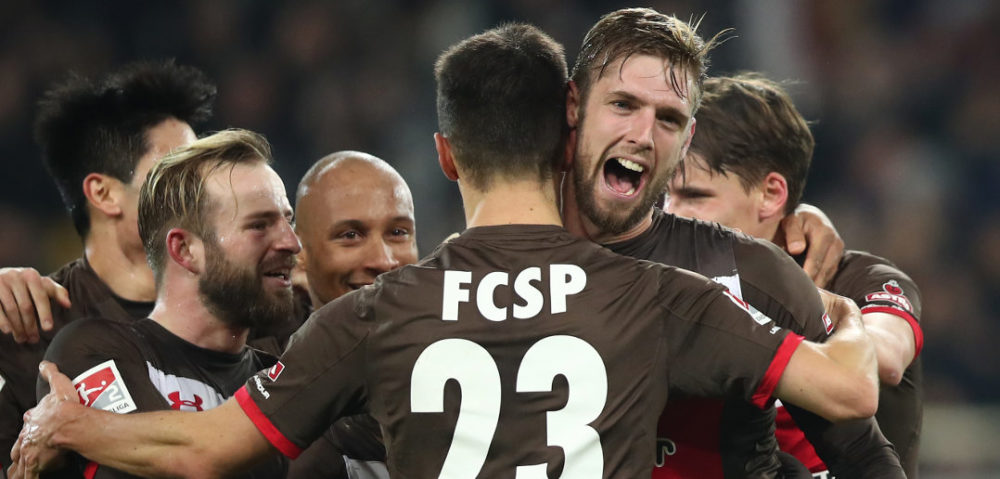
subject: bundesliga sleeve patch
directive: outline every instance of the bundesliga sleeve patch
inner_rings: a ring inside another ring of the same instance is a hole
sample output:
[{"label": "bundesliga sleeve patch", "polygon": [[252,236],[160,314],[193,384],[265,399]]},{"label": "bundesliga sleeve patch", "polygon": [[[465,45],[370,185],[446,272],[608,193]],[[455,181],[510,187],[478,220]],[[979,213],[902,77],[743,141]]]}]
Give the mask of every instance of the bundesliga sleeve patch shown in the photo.
[{"label": "bundesliga sleeve patch", "polygon": [[825,312],[822,317],[822,321],[824,325],[827,335],[832,334],[834,329],[834,325],[831,319]]},{"label": "bundesliga sleeve patch", "polygon": [[284,368],[284,366],[282,362],[279,361],[273,365],[268,371],[267,376],[272,382],[277,380]]},{"label": "bundesliga sleeve patch", "polygon": [[137,407],[128,390],[121,374],[113,360],[109,360],[90,369],[76,377],[72,382],[78,393],[80,403],[86,406],[121,414],[135,411]]}]

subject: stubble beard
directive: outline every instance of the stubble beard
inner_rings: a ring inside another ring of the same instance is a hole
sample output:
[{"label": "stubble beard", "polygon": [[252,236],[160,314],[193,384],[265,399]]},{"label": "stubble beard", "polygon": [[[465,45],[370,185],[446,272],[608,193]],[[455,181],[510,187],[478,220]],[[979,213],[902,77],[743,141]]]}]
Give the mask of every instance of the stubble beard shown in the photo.
[{"label": "stubble beard", "polygon": [[[603,172],[593,176],[587,176],[590,172],[579,166],[586,164],[600,163],[601,159],[584,148],[585,140],[581,120],[581,126],[576,147],[576,157],[575,165],[572,170],[575,192],[575,198],[581,215],[600,230],[601,236],[615,236],[625,233],[637,225],[648,215],[655,204],[659,193],[665,190],[670,175],[664,175],[662,179],[652,179],[645,187],[638,198],[632,203],[631,207],[623,207],[619,209],[604,208],[597,201],[597,192],[599,177]],[[580,161],[584,159],[593,159],[593,161]]]}]

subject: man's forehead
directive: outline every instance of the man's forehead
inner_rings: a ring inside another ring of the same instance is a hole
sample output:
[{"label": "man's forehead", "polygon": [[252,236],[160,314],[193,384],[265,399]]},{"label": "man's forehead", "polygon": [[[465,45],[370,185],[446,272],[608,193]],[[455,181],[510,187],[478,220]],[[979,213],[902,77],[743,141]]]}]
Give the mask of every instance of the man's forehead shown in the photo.
[{"label": "man's forehead", "polygon": [[206,179],[206,188],[209,196],[217,208],[224,212],[230,212],[234,215],[251,214],[255,211],[271,209],[281,210],[282,214],[290,208],[283,182],[274,170],[262,161],[257,162],[222,165],[212,171]]},{"label": "man's forehead", "polygon": [[688,69],[682,66],[675,66],[668,58],[651,54],[637,53],[620,56],[608,62],[603,68],[598,68],[593,71],[593,83],[618,84],[625,82],[629,76],[637,76],[645,78],[658,78],[662,80],[662,88],[657,88],[658,91],[670,91],[678,95],[683,101],[687,101],[690,96],[689,94],[695,87],[692,74],[690,75]]}]

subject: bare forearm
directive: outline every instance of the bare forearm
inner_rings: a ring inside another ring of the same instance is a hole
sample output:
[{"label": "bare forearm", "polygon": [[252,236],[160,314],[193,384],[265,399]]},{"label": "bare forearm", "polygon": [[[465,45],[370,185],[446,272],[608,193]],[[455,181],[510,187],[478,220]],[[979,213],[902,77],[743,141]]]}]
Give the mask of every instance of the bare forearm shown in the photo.
[{"label": "bare forearm", "polygon": [[873,342],[877,353],[879,379],[884,383],[890,385],[897,385],[901,380],[904,372],[914,358],[915,352],[915,341],[913,331],[909,324],[900,317],[884,313],[868,313],[863,316],[866,331]]},{"label": "bare forearm", "polygon": [[840,366],[836,374],[847,388],[839,388],[845,396],[841,398],[847,404],[858,404],[858,417],[866,417],[874,414],[877,404],[878,389],[877,358],[874,346],[870,338],[864,330],[859,314],[855,312],[842,318],[838,325],[838,330],[820,348],[833,363]]},{"label": "bare forearm", "polygon": [[[246,466],[253,460],[256,450],[233,446],[235,431],[224,427],[221,409],[225,406],[201,413],[166,411],[124,415],[112,414],[67,403],[67,414],[75,415],[52,437],[55,445],[76,451],[93,461],[109,467],[144,477],[216,477]],[[252,437],[238,438],[244,447],[250,445]]]}]

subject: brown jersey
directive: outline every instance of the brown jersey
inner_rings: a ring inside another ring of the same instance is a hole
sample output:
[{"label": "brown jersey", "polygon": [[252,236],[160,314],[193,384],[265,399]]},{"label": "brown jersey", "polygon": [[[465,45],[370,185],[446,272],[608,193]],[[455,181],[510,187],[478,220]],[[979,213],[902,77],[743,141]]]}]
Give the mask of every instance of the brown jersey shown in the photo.
[{"label": "brown jersey", "polygon": [[[723,284],[735,295],[746,302],[756,321],[764,325],[776,325],[796,332],[813,341],[822,341],[833,331],[814,284],[792,258],[771,243],[759,240],[713,223],[678,217],[655,209],[651,228],[634,238],[605,246],[617,253],[692,270]],[[657,463],[652,477],[667,478],[777,477],[782,466],[777,454],[778,444],[774,434],[776,412],[772,407],[762,410],[736,398],[675,397],[659,419],[656,447]],[[807,425],[814,440],[832,443],[823,450],[826,458],[853,456],[858,451],[881,458],[891,453],[872,420],[827,428],[830,424],[804,411],[796,410],[796,415]]]},{"label": "brown jersey", "polygon": [[[69,325],[55,337],[45,355],[45,359],[56,363],[62,372],[72,379],[81,403],[87,406],[122,414],[138,411],[167,410],[200,411],[210,409],[223,403],[253,374],[274,364],[277,358],[246,346],[240,353],[228,353],[201,348],[174,335],[153,320],[143,319],[126,324],[103,320],[78,321]],[[79,468],[87,478],[134,477],[120,471],[99,466],[75,456],[69,468]],[[287,461],[276,458],[263,463],[240,477],[267,479],[283,477]],[[48,393],[48,384],[39,380],[38,398]]]},{"label": "brown jersey", "polygon": [[[837,272],[828,287],[830,291],[853,299],[861,309],[862,313],[881,312],[899,316],[912,327],[915,343],[915,357],[905,372],[899,386],[881,385],[878,411],[875,417],[883,433],[894,445],[908,478],[917,478],[917,464],[922,417],[922,368],[919,355],[923,345],[923,334],[919,322],[921,310],[920,293],[915,283],[892,263],[883,258],[859,251],[846,251]],[[779,408],[777,436],[782,449],[791,452],[819,477],[823,477],[826,467],[783,408]]]},{"label": "brown jersey", "polygon": [[[35,386],[39,363],[43,358],[47,347],[57,333],[69,323],[81,318],[100,318],[123,323],[148,316],[153,307],[153,302],[135,302],[118,297],[93,271],[85,258],[80,258],[67,264],[49,277],[67,289],[72,303],[70,309],[65,309],[53,302],[53,315],[54,325],[52,331],[40,331],[40,341],[35,344],[16,344],[11,335],[0,335],[0,375],[7,381],[0,391],[0,450],[10,450],[14,443],[21,428],[23,412],[35,405]],[[7,457],[3,454],[2,464],[7,465]]]},{"label": "brown jersey", "polygon": [[737,396],[761,406],[766,403],[801,337],[776,326],[758,324],[738,300],[712,281],[683,270],[619,256],[552,225],[511,225],[469,229],[418,264],[380,275],[375,284],[341,297],[315,313],[295,336],[278,365],[251,378],[235,396],[248,416],[275,447],[293,458],[340,416],[369,411],[382,426],[392,477],[516,477],[639,477],[650,474],[655,423],[670,389],[694,395]]}]

